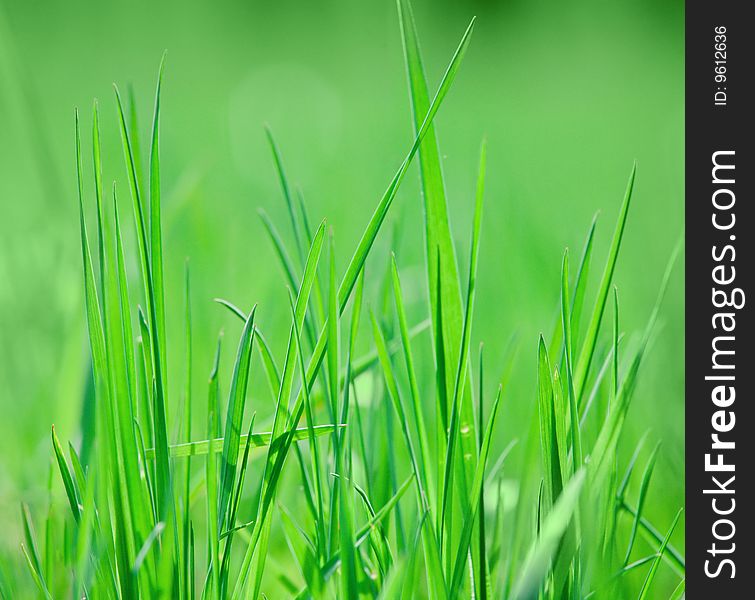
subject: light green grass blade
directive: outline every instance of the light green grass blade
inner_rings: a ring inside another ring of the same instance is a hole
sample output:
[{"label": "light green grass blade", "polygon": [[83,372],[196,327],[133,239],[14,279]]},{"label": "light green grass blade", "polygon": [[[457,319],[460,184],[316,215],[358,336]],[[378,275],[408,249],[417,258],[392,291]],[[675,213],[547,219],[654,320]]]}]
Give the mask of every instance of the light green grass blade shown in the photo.
[{"label": "light green grass blade", "polygon": [[[217,477],[217,458],[215,454],[208,452],[205,467],[205,478],[207,490],[207,540],[209,559],[207,583],[205,589],[207,597],[211,600],[220,600],[220,572],[219,547]],[[219,392],[219,367],[221,344],[221,338],[219,336],[208,387],[207,426],[207,435],[210,440],[218,433],[217,415]],[[218,443],[218,450],[222,450],[222,443]]]},{"label": "light green grass blade", "polygon": [[[253,586],[252,596],[257,598],[267,553],[266,547],[270,529],[270,511],[276,492],[284,462],[293,441],[293,433],[304,408],[303,397],[300,391],[298,398],[302,399],[294,409],[294,418],[289,419],[287,405],[291,392],[296,365],[295,332],[303,325],[311,292],[314,282],[324,239],[325,223],[322,221],[316,232],[307,259],[294,310],[295,320],[291,327],[284,368],[277,400],[272,432],[274,437],[284,434],[287,421],[291,421],[294,425],[285,434],[279,447],[269,449],[263,475],[256,520],[241,567],[240,574],[233,591],[233,597],[239,597],[249,581]],[[256,552],[257,558],[251,579],[247,576]]]},{"label": "light green grass blade", "polygon": [[[232,497],[232,502],[228,518],[228,529],[220,534],[220,538],[227,538],[226,553],[230,554],[230,543],[233,532],[239,529],[236,525],[236,519],[244,483],[249,457],[251,434],[256,415],[257,414],[253,414],[250,422],[246,439],[238,477],[236,483],[235,490]],[[246,524],[240,527],[245,527],[249,524]]]},{"label": "light green grass blade", "polygon": [[559,543],[569,524],[576,509],[585,478],[585,470],[580,470],[565,486],[561,495],[543,524],[540,535],[535,541],[529,551],[522,568],[512,597],[517,600],[533,600],[538,598],[542,582],[547,574],[552,560],[556,553]]},{"label": "light green grass blade", "polygon": [[[474,23],[474,19],[467,29],[452,59],[415,139],[406,157],[397,171],[375,210],[360,240],[343,277],[338,291],[339,313],[343,312],[361,270],[399,187],[408,169],[409,165],[450,88],[459,68],[464,54],[468,46]],[[312,382],[324,356],[327,339],[326,331],[322,330],[317,342],[307,370],[306,382]],[[242,564],[242,575],[239,581],[244,581],[260,534],[254,531]],[[296,421],[300,417],[303,406],[303,395],[299,394],[291,411]],[[237,585],[237,593],[241,592]]]},{"label": "light green grass blade", "polygon": [[[476,455],[474,424],[464,416],[465,406],[472,412],[471,403],[465,405],[463,398],[468,367],[468,362],[474,306],[483,201],[486,159],[486,142],[482,143],[471,244],[466,300],[466,306],[460,339],[460,345],[454,383],[445,459],[445,470],[443,480],[440,519],[443,524],[447,516],[449,494],[452,487],[457,438],[468,437],[472,431],[472,452]],[[459,439],[461,450],[465,457],[469,454],[468,444]],[[466,483],[460,483],[459,492],[462,497],[467,495]],[[441,547],[443,547],[445,526],[440,532]],[[467,462],[469,457],[462,459]]]},{"label": "light green grass blade", "polygon": [[594,352],[605,306],[617,260],[622,240],[634,185],[636,170],[636,162],[631,172],[610,247],[608,259],[603,272],[595,305],[592,312],[584,343],[574,370],[574,386],[578,400],[582,398]]},{"label": "light green grass blade", "polygon": [[566,379],[568,398],[570,430],[570,438],[572,454],[572,474],[582,467],[582,446],[576,395],[572,367],[572,336],[571,311],[569,306],[568,267],[568,249],[564,255],[562,265],[562,285],[561,289],[562,321],[563,334],[564,338]]},{"label": "light green grass blade", "polygon": [[[462,302],[462,290],[456,260],[455,249],[449,223],[445,189],[441,165],[440,152],[434,128],[431,124],[419,150],[422,193],[425,221],[426,262],[429,300],[435,332],[442,326],[442,345],[445,366],[458,364],[462,345],[464,312]],[[412,107],[414,132],[420,131],[423,117],[429,107],[429,96],[413,14],[408,0],[397,0],[399,18]],[[462,463],[465,476],[456,483],[461,486],[462,493],[466,494],[466,480],[472,479],[476,453],[475,424],[470,390],[464,386],[464,379],[457,395],[460,404],[459,425]],[[445,372],[445,389],[452,390],[456,383],[453,370],[448,368]],[[478,183],[480,189],[484,181],[484,159],[483,155]],[[446,410],[453,412],[453,398],[445,398],[451,406]],[[441,499],[441,519],[445,513],[444,504]],[[463,364],[464,374],[469,367],[466,359]],[[442,296],[442,308],[438,300]],[[455,451],[452,444],[451,455]]]},{"label": "light green grass blade", "polygon": [[558,439],[551,368],[546,345],[543,337],[541,334],[538,346],[538,391],[539,425],[541,445],[545,476],[545,488],[547,500],[546,506],[550,508],[555,504],[561,493],[563,485],[562,475],[566,466],[560,462],[562,453],[558,449],[562,442]]},{"label": "light green grass blade", "polygon": [[314,433],[314,422],[311,399],[306,379],[306,370],[299,329],[297,323],[297,317],[293,299],[289,289],[289,301],[294,329],[294,336],[304,395],[304,405],[310,452],[312,456],[312,471],[311,476],[317,502],[317,519],[316,528],[318,539],[318,557],[326,551],[326,524],[324,506],[324,493],[322,488],[320,455],[316,437]]},{"label": "light green grass blade", "polygon": [[298,257],[301,265],[305,263],[305,247],[304,239],[305,235],[302,230],[302,226],[297,217],[290,189],[279,150],[269,127],[265,126],[265,132],[273,157],[281,188],[290,220],[296,244]]},{"label": "light green grass blade", "polygon": [[475,20],[473,19],[470,23],[461,40],[443,77],[435,96],[429,106],[421,123],[417,128],[416,136],[413,144],[377,207],[365,231],[349,264],[340,286],[338,296],[341,313],[342,312],[358,275],[365,261],[390,206],[415,154],[431,128],[433,120],[447,94],[460,67],[461,62],[469,44]]},{"label": "light green grass blade", "polygon": [[162,343],[160,331],[164,328],[164,321],[158,313],[156,296],[163,296],[163,288],[157,289],[154,284],[151,263],[152,258],[147,235],[147,228],[130,133],[126,125],[126,120],[120,94],[116,86],[115,91],[117,101],[124,155],[126,161],[133,203],[140,260],[151,336],[152,364],[154,379],[153,387],[154,395],[153,404],[155,444],[158,449],[157,458],[157,485],[158,513],[163,520],[172,510],[172,484],[170,468],[168,460],[167,410],[166,406],[167,390],[163,355],[165,351]]},{"label": "light green grass blade", "polygon": [[46,582],[39,555],[35,532],[29,508],[26,504],[22,504],[21,509],[23,522],[24,542],[21,546],[28,568],[37,587],[42,595],[49,600],[53,600]]},{"label": "light green grass blade", "polygon": [[[334,423],[342,423],[340,416],[347,409],[345,405],[339,414],[338,402],[339,396],[339,356],[340,336],[337,294],[337,285],[335,261],[335,252],[332,229],[329,236],[329,285],[327,331],[328,338],[327,347],[327,378],[331,417]],[[327,553],[334,547],[341,516],[339,509],[339,496],[344,486],[337,480],[331,488],[330,498]],[[332,438],[333,442],[333,459],[335,472],[340,475],[343,471],[343,459],[341,447],[341,431],[335,430]],[[355,561],[345,561],[344,575],[342,582],[347,581],[350,592],[356,587]],[[347,520],[343,525],[352,527],[350,506],[346,506],[347,514],[343,517]],[[348,376],[345,385],[344,400],[348,401]],[[341,504],[351,500],[341,498]],[[346,539],[350,542],[351,534]],[[303,375],[306,382],[306,371]]]},{"label": "light green grass blade", "polygon": [[426,428],[422,408],[422,397],[419,390],[411,345],[411,337],[407,322],[400,279],[395,257],[392,254],[391,269],[394,298],[398,320],[404,359],[410,388],[414,421],[420,450],[419,455],[419,462],[420,472],[417,476],[422,478],[427,488],[428,502],[435,497],[435,489],[427,467],[431,464]]},{"label": "light green grass blade", "polygon": [[253,336],[256,305],[248,317],[240,338],[231,384],[227,408],[224,440],[221,463],[220,486],[219,490],[218,527],[221,531],[225,527],[227,514],[230,508],[231,496],[235,481],[241,433],[241,422],[243,418],[250,367],[254,335]]},{"label": "light green grass blade", "polygon": [[[224,447],[224,438],[220,437],[185,443],[176,444],[169,447],[171,458],[182,458],[194,456],[201,456],[220,453]],[[250,448],[259,448],[271,446],[272,432],[263,432],[261,433],[254,433],[249,437],[246,433],[238,437],[239,451],[249,438]],[[342,428],[346,425],[337,426],[330,424],[313,426],[314,434],[318,438],[332,433],[338,427]],[[294,431],[293,441],[300,441],[308,438],[308,428],[299,428]],[[147,448],[146,453],[146,459],[155,460],[155,448]],[[273,445],[276,450],[283,442],[283,436],[277,436]]]},{"label": "light green grass blade", "polygon": [[[353,547],[356,549],[368,538],[372,530],[387,517],[396,506],[398,502],[411,485],[414,476],[410,475],[397,489],[393,496],[371,517],[367,523],[357,530],[353,542]],[[326,580],[330,578],[336,570],[340,567],[341,563],[340,552],[328,559],[323,568],[323,574]]]},{"label": "light green grass blade", "polygon": [[[191,391],[192,369],[192,329],[190,272],[188,258],[185,263],[184,280],[184,287],[185,319],[184,318],[186,352],[185,359],[186,376],[183,397],[183,435],[187,441],[192,439],[192,396]],[[184,579],[184,597],[188,598],[193,590],[191,577],[189,556],[191,552],[190,542],[191,538],[191,520],[190,516],[191,498],[191,462],[189,458],[185,463],[183,501],[183,526],[182,533],[183,537]]]},{"label": "light green grass blade", "polygon": [[[166,57],[164,52],[160,63],[156,87],[152,127],[150,153],[149,199],[150,219],[150,262],[154,291],[155,310],[157,317],[157,334],[161,350],[162,370],[164,374],[167,369],[167,348],[165,328],[165,308],[162,241],[160,159],[159,154],[159,133],[162,83]],[[134,161],[139,165],[138,155]]]},{"label": "light green grass blade", "polygon": [[79,500],[77,496],[75,484],[64,455],[63,450],[56,434],[54,424],[51,429],[51,433],[52,443],[56,460],[70,507],[75,520],[78,523],[81,517],[81,512]]},{"label": "light green grass blade", "polygon": [[319,567],[315,549],[313,544],[295,521],[292,515],[281,506],[280,511],[281,521],[286,542],[298,568],[300,574],[306,585],[306,590],[312,599],[323,597],[326,585]]},{"label": "light green grass blade", "polygon": [[[491,412],[483,438],[479,457],[471,487],[471,496],[465,507],[464,520],[460,540],[457,551],[453,574],[451,580],[449,598],[455,598],[459,597],[469,554],[473,530],[476,523],[477,512],[483,487],[486,465],[502,392],[500,386],[497,395],[491,408]],[[479,586],[484,589],[484,583]],[[479,574],[474,577],[478,578]]]},{"label": "light green grass blade", "polygon": [[259,210],[259,214],[267,233],[270,238],[283,269],[287,280],[287,284],[294,290],[298,289],[297,284],[296,270],[286,249],[283,241],[279,233],[267,214],[263,210]]},{"label": "light green grass blade", "polygon": [[619,380],[619,343],[620,339],[619,328],[619,306],[618,291],[616,287],[614,287],[614,311],[613,334],[612,378],[612,387],[613,397],[615,398],[618,392]]},{"label": "light green grass blade", "polygon": [[669,529],[660,546],[656,556],[644,581],[639,595],[637,600],[644,600],[648,597],[649,591],[655,578],[657,571],[670,539],[674,531],[684,509],[682,507],[677,513]]},{"label": "light green grass blade", "polygon": [[645,503],[650,482],[655,465],[660,446],[660,442],[653,450],[649,458],[643,473],[640,487],[638,495],[637,506],[634,517],[631,531],[624,559],[624,565],[628,564],[637,534]]}]

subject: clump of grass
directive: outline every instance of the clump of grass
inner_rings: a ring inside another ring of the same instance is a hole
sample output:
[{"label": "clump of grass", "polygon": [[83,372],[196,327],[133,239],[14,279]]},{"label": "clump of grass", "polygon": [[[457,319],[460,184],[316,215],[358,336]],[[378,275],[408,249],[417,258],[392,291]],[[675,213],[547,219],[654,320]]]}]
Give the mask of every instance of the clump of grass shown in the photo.
[{"label": "clump of grass", "polygon": [[[165,334],[166,302],[161,229],[159,135],[162,64],[156,89],[146,181],[141,171],[136,119],[116,94],[140,268],[138,291],[126,275],[121,208],[115,186],[107,194],[102,179],[98,107],[94,105],[92,129],[93,194],[86,189],[78,113],[75,140],[85,298],[96,402],[94,431],[86,432],[95,450],[87,462],[52,429],[52,449],[68,504],[59,538],[48,514],[45,550],[61,545],[63,562],[44,559],[28,509],[22,511],[25,539],[21,549],[34,585],[42,597],[183,598],[336,597],[527,598],[646,597],[663,562],[679,573],[683,591],[684,559],[668,542],[679,517],[662,533],[643,516],[657,450],[648,459],[634,505],[627,493],[640,448],[622,476],[616,460],[617,447],[668,278],[664,282],[644,333],[629,351],[620,342],[618,292],[611,286],[630,206],[635,175],[633,168],[594,303],[584,316],[595,225],[593,221],[574,277],[567,252],[563,255],[559,323],[549,341],[541,336],[532,355],[538,383],[529,402],[536,403],[533,434],[524,443],[524,453],[541,456],[542,473],[523,480],[515,520],[502,519],[501,466],[508,449],[493,457],[498,422],[508,399],[502,384],[490,393],[482,360],[473,366],[471,339],[486,176],[486,145],[482,143],[466,281],[461,279],[451,231],[434,119],[454,80],[472,35],[474,20],[466,30],[435,93],[430,96],[410,5],[398,0],[413,119],[413,141],[377,205],[340,279],[334,261],[334,236],[323,221],[313,229],[304,203],[292,196],[280,153],[269,130],[268,134],[294,237],[294,254],[267,216],[262,218],[282,265],[290,291],[290,328],[270,334],[287,339],[285,355],[275,357],[257,323],[257,306],[246,311],[221,298],[219,303],[239,318],[238,344],[227,395],[221,389],[220,339],[209,374],[206,403],[197,401],[191,389],[193,323],[188,265],[185,280],[186,384],[167,380],[167,359],[175,354]],[[402,291],[400,257],[390,256],[381,309],[364,312],[366,261],[414,157],[418,156],[425,221],[426,322],[410,324]],[[258,428],[255,407],[246,407],[251,385],[270,387],[276,403],[269,428]],[[434,381],[419,378],[414,347],[423,342],[432,349]],[[600,339],[610,298],[614,320],[607,350]],[[359,378],[374,377],[370,404],[357,397]],[[169,396],[183,394],[182,419],[168,414]],[[91,235],[85,218],[92,194],[96,210],[96,233]],[[646,538],[655,551],[636,559],[637,536]],[[251,381],[251,364],[260,360],[267,382]],[[360,334],[370,338],[371,352],[358,355]],[[249,464],[252,448],[264,449],[262,464]],[[203,436],[196,440],[195,416],[204,412]],[[646,572],[637,590],[633,573]],[[277,563],[293,564],[297,569],[273,569]],[[180,421],[178,438],[169,434]],[[290,555],[280,554],[283,539]]]}]

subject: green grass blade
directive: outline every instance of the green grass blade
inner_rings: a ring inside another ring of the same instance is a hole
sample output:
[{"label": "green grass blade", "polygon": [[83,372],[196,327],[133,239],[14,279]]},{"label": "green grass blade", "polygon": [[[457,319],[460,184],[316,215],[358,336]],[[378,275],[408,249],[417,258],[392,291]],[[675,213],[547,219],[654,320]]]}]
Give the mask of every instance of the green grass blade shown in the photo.
[{"label": "green grass blade", "polygon": [[36,539],[36,535],[28,505],[22,504],[21,510],[22,514],[24,538],[25,544],[21,543],[21,548],[33,579],[39,590],[47,599],[52,600],[48,585],[45,578],[41,563]]},{"label": "green grass blade", "polygon": [[551,367],[544,338],[541,334],[538,346],[538,392],[539,424],[541,447],[545,476],[545,487],[548,508],[553,506],[560,495],[563,487],[562,478],[565,468],[561,461],[562,452],[558,450],[563,441],[558,440],[555,407],[555,401],[551,371]]},{"label": "green grass blade", "polygon": [[321,461],[316,437],[314,433],[314,422],[311,399],[306,379],[306,370],[299,329],[297,323],[297,316],[293,298],[289,292],[289,300],[294,330],[294,339],[301,373],[305,412],[310,452],[312,456],[312,480],[317,502],[317,519],[316,528],[318,536],[318,555],[324,553],[326,548],[326,541],[325,536],[326,530],[324,504],[324,496],[321,479]]},{"label": "green grass blade", "polygon": [[358,276],[380,228],[413,158],[431,127],[434,118],[448,92],[459,69],[464,55],[468,47],[474,25],[473,18],[464,34],[441,81],[435,96],[429,106],[421,123],[417,128],[416,136],[413,144],[374,212],[351,260],[339,287],[338,298],[341,312],[343,311]]},{"label": "green grass blade", "polygon": [[624,565],[628,565],[638,530],[640,521],[644,507],[650,482],[656,461],[660,444],[658,444],[653,450],[644,470],[641,481],[640,489],[638,494],[637,507],[633,520],[632,527],[626,552],[624,558]]},{"label": "green grass blade", "polygon": [[300,264],[304,264],[305,256],[304,234],[296,214],[292,197],[279,150],[271,132],[270,128],[266,126],[265,131],[275,164],[276,171],[279,179],[286,206],[290,220],[296,244]]},{"label": "green grass blade", "polygon": [[656,575],[661,561],[665,552],[670,539],[674,531],[684,509],[682,507],[677,513],[669,529],[660,546],[655,559],[652,564],[648,572],[644,581],[639,595],[637,600],[645,600],[648,596],[648,594]]},{"label": "green grass blade", "polygon": [[568,249],[564,255],[562,265],[562,285],[561,290],[562,320],[565,354],[565,363],[567,379],[567,387],[570,422],[570,438],[572,454],[572,474],[582,467],[582,447],[577,404],[578,400],[575,391],[572,366],[572,336],[571,313],[569,305],[568,270]]},{"label": "green grass blade", "polygon": [[428,495],[428,502],[435,497],[434,486],[428,470],[428,465],[432,464],[430,457],[426,428],[422,408],[422,402],[416,375],[411,344],[411,337],[407,323],[399,274],[394,254],[392,255],[391,268],[394,298],[398,320],[405,365],[409,382],[415,426],[419,443],[419,463],[420,471],[418,475],[426,483]]},{"label": "green grass blade", "polygon": [[542,582],[548,571],[552,559],[555,555],[560,541],[569,524],[576,509],[585,478],[585,470],[580,470],[565,486],[561,495],[543,524],[539,537],[535,541],[529,551],[522,568],[512,597],[517,600],[534,600],[538,597]]},{"label": "green grass blade", "polygon": [[77,523],[80,521],[81,515],[80,503],[75,488],[74,481],[65,458],[64,454],[53,425],[51,429],[51,433],[52,443],[56,460],[64,486],[67,498],[74,518]]},{"label": "green grass blade", "polygon": [[596,346],[598,334],[619,252],[622,240],[634,185],[636,170],[636,162],[631,172],[610,247],[608,259],[603,272],[595,305],[592,312],[586,335],[585,341],[576,364],[574,375],[574,386],[578,400],[582,397],[587,380],[587,376]]},{"label": "green grass blade", "polygon": [[[464,521],[460,540],[457,551],[455,563],[450,585],[450,598],[457,598],[460,592],[469,552],[473,529],[477,521],[476,517],[484,482],[485,470],[502,391],[499,387],[482,441],[480,453],[471,487],[471,496],[465,509]],[[480,584],[480,588],[484,590],[484,582]]]},{"label": "green grass blade", "polygon": [[[482,143],[472,235],[465,310],[457,364],[452,401],[445,460],[445,470],[443,480],[440,519],[444,523],[448,507],[448,497],[452,484],[456,444],[458,438],[462,437],[462,431],[466,431],[467,438],[474,429],[474,424],[463,416],[465,405],[471,412],[471,404],[464,404],[463,399],[468,363],[475,293],[484,189],[486,158],[486,142]],[[459,440],[464,455],[469,454],[466,445]],[[467,494],[466,485],[462,485],[460,488],[462,496]],[[444,530],[441,529],[440,536],[442,546]],[[472,432],[473,447],[476,442]],[[476,447],[472,450],[476,455]]]},{"label": "green grass blade", "polygon": [[[166,372],[167,357],[166,352],[167,348],[165,328],[165,304],[162,247],[161,196],[160,179],[159,133],[162,83],[166,57],[164,52],[160,63],[156,87],[150,149],[149,205],[150,211],[150,262],[152,279],[154,290],[155,311],[157,315],[157,334],[161,350],[162,372]],[[139,164],[138,157],[135,164]]]},{"label": "green grass blade", "polygon": [[254,320],[256,309],[256,305],[248,317],[240,338],[231,384],[227,408],[224,440],[221,463],[218,514],[218,527],[222,530],[226,523],[226,518],[230,507],[231,497],[231,492],[234,486],[241,433],[241,421],[243,417],[250,367],[253,342]]}]

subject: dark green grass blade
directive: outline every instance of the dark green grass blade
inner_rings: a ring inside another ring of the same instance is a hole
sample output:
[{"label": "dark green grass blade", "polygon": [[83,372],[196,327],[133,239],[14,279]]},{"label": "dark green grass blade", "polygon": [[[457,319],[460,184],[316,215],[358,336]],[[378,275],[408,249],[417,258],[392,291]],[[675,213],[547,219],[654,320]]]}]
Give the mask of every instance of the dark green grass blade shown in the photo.
[{"label": "dark green grass blade", "polygon": [[254,334],[253,335],[256,307],[251,311],[243,329],[239,343],[230,389],[227,411],[223,449],[221,463],[221,475],[219,493],[218,518],[218,526],[221,531],[226,523],[226,518],[230,507],[231,495],[234,485],[241,433],[241,421],[243,417],[249,375]]},{"label": "dark green grass blade", "polygon": [[76,491],[75,484],[67,463],[61,446],[56,434],[54,424],[51,429],[51,433],[52,443],[56,460],[64,486],[66,494],[73,516],[77,523],[79,522],[81,517],[79,501]]},{"label": "dark green grass blade", "polygon": [[610,247],[608,259],[600,282],[599,289],[586,334],[585,341],[576,364],[574,375],[574,385],[577,397],[581,399],[587,381],[587,377],[597,341],[598,334],[619,252],[622,240],[634,185],[636,170],[636,162],[631,172]]}]

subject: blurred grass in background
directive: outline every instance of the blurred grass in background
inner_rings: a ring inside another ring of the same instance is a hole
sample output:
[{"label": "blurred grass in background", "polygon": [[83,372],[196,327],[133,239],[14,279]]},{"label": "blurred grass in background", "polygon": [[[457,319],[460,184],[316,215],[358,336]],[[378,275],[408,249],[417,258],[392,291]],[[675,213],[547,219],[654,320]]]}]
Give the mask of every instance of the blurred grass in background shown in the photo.
[{"label": "blurred grass in background", "polygon": [[[190,256],[193,272],[195,385],[203,395],[218,329],[238,325],[211,300],[219,295],[247,308],[257,301],[262,330],[288,326],[287,291],[256,211],[261,207],[281,226],[285,211],[263,130],[264,122],[275,132],[291,180],[301,187],[315,221],[328,217],[344,262],[412,136],[396,8],[390,1],[160,3],[26,2],[1,0],[0,7],[0,319],[0,516],[7,553],[18,554],[20,500],[42,509],[46,503],[50,422],[67,438],[76,438],[87,381],[87,350],[75,190],[73,107],[88,111],[93,96],[101,101],[105,182],[117,179],[127,193],[111,83],[133,87],[146,137],[155,74],[163,49],[169,50],[163,102],[162,149],[165,267],[168,302],[180,303],[184,260]],[[414,4],[430,81],[435,83],[468,18],[478,15],[475,38],[454,88],[435,122],[444,156],[451,220],[461,257],[467,253],[479,141],[486,134],[489,148],[486,212],[482,235],[474,346],[485,339],[487,367],[495,378],[507,342],[516,334],[517,359],[502,409],[499,448],[526,432],[535,403],[537,333],[550,333],[557,318],[560,258],[564,245],[579,250],[594,212],[601,209],[596,239],[597,256],[603,256],[633,158],[639,161],[636,194],[615,281],[622,295],[622,330],[641,330],[653,303],[665,264],[683,228],[683,2],[557,2],[415,0]],[[627,453],[642,432],[663,441],[647,516],[668,524],[683,501],[683,266],[679,264],[661,314],[661,328],[643,372],[630,418]],[[403,268],[417,264],[417,278],[404,277],[407,302],[424,300],[420,203],[416,176],[404,183],[390,218]],[[267,390],[253,374],[250,405],[267,417]],[[390,238],[384,230],[367,269],[384,270]],[[181,311],[168,312],[168,337],[181,340]],[[510,479],[529,467],[515,449],[508,464]],[[168,367],[180,381],[184,368],[176,351]],[[273,350],[280,355],[285,339],[278,337]],[[673,539],[683,545],[683,526]]]}]

